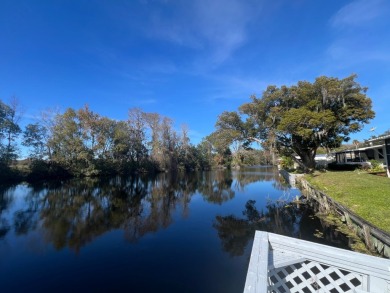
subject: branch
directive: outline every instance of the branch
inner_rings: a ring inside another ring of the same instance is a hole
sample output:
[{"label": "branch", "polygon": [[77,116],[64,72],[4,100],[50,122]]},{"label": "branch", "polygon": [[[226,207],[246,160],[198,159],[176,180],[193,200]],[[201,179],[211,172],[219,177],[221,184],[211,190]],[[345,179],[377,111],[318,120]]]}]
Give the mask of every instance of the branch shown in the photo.
[{"label": "branch", "polygon": [[248,137],[248,140],[252,140],[258,142],[258,143],[262,143],[262,141],[261,140],[254,137]]}]

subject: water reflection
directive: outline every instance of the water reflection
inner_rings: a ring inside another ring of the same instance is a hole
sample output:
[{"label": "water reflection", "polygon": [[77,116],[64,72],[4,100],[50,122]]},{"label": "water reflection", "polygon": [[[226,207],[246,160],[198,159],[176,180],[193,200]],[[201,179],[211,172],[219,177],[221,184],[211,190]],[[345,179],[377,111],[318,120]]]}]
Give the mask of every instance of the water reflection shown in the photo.
[{"label": "water reflection", "polygon": [[259,169],[247,167],[246,169],[232,172],[237,179],[236,184],[237,189],[243,190],[247,184],[256,182],[271,181],[274,188],[278,190],[288,190],[289,188],[288,184],[286,184],[284,180],[279,176],[279,172],[277,168],[269,167],[263,168],[259,173]]},{"label": "water reflection", "polygon": [[[214,173],[206,172],[208,173],[203,173],[202,178],[199,182],[202,182],[199,185],[198,190],[202,195],[204,199],[208,202],[221,205],[222,203],[227,201],[233,199],[235,195],[235,191],[232,188],[233,179],[232,174],[229,170],[225,170]],[[237,178],[238,183],[239,178]]]},{"label": "water reflection", "polygon": [[1,291],[14,292],[36,291],[41,292],[61,291],[69,292],[75,289],[86,291],[175,292],[241,292],[244,285],[254,230],[260,229],[297,237],[312,233],[317,227],[307,206],[293,206],[287,202],[300,191],[290,189],[278,180],[278,175],[273,168],[261,168],[253,169],[185,174],[164,173],[154,177],[142,176],[135,177],[73,180],[32,185],[19,185],[15,187],[0,189],[0,254],[3,270],[0,274]]},{"label": "water reflection", "polygon": [[[165,174],[156,178],[151,179],[146,177],[116,178],[105,181],[94,179],[67,182],[57,189],[49,189],[45,197],[41,212],[42,224],[46,231],[47,240],[53,243],[55,247],[59,249],[68,246],[76,250],[107,231],[120,228],[124,230],[126,239],[131,242],[135,242],[144,235],[169,226],[172,220],[172,213],[176,206],[186,206],[192,193],[191,184],[186,185],[182,178],[178,178],[171,175]],[[183,189],[183,185],[188,187]]]},{"label": "water reflection", "polygon": [[286,194],[277,200],[269,200],[266,205],[264,210],[258,210],[256,207],[256,200],[248,200],[243,211],[243,218],[232,215],[222,216],[216,216],[213,226],[217,231],[222,244],[223,250],[233,256],[239,256],[243,255],[248,245],[253,239],[256,230],[265,231],[301,239],[348,249],[351,243],[344,235],[336,230],[327,223],[317,218],[314,214],[315,210],[314,203],[296,204],[292,203],[293,199]]},{"label": "water reflection", "polygon": [[38,230],[42,232],[46,241],[52,244],[57,250],[68,247],[76,251],[97,237],[111,230],[122,229],[126,240],[132,243],[136,242],[146,234],[155,232],[168,227],[173,221],[175,212],[179,212],[182,217],[188,217],[189,211],[189,204],[194,194],[200,194],[206,202],[218,205],[233,199],[237,191],[242,191],[249,183],[265,180],[269,180],[274,176],[273,172],[261,174],[254,172],[246,174],[223,170],[215,172],[194,173],[190,175],[167,173],[152,177],[148,176],[143,176],[124,178],[120,177],[101,179],[91,178],[48,183],[29,186],[22,198],[23,202],[18,204],[14,210],[10,209],[10,205],[14,199],[15,188],[0,190],[0,237],[4,238],[12,228],[16,236],[24,235],[32,231]]},{"label": "water reflection", "polygon": [[266,206],[265,210],[259,210],[255,207],[256,201],[250,199],[245,205],[245,209],[243,212],[244,218],[240,218],[233,215],[223,216],[217,216],[213,226],[217,231],[222,243],[223,249],[232,256],[238,256],[243,255],[249,241],[253,240],[254,232],[257,230],[268,231],[285,235],[296,236],[298,226],[300,219],[303,215],[304,211],[291,206],[291,208],[286,208],[283,206],[287,203],[269,201]]},{"label": "water reflection", "polygon": [[11,228],[10,224],[8,220],[4,215],[13,201],[13,199],[12,195],[15,189],[15,187],[5,188],[7,187],[0,187],[0,240],[5,237]]}]

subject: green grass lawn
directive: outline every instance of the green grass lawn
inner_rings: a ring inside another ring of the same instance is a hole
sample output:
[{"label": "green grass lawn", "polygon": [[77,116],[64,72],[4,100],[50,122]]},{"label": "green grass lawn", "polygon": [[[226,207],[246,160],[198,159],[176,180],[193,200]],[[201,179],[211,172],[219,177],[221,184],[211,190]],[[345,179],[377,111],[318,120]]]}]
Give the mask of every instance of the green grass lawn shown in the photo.
[{"label": "green grass lawn", "polygon": [[377,227],[389,233],[390,233],[390,178],[378,176],[359,171],[344,171],[334,172],[329,171],[322,173],[316,173],[312,175],[306,175],[305,179],[315,187],[328,195],[338,202]]}]

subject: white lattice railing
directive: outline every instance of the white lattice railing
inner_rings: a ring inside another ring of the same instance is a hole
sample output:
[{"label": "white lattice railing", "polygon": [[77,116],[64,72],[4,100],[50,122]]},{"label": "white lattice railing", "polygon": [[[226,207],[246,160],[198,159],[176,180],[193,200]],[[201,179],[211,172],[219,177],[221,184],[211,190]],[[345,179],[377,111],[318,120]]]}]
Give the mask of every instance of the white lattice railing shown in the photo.
[{"label": "white lattice railing", "polygon": [[261,292],[303,292],[308,293],[313,292],[390,292],[390,260],[375,257],[296,239],[270,233],[257,231],[255,237],[245,286],[244,293]]}]

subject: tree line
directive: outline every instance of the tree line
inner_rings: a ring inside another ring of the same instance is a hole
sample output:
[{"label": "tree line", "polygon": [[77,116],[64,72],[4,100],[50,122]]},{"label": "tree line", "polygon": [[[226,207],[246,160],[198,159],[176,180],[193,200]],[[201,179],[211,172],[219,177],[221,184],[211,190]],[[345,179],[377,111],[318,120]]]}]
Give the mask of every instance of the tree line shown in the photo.
[{"label": "tree line", "polygon": [[[244,165],[275,164],[277,155],[286,155],[297,161],[307,173],[315,168],[315,155],[319,149],[327,150],[334,149],[350,139],[350,134],[358,131],[375,116],[370,98],[366,96],[367,88],[356,82],[356,74],[342,79],[323,76],[317,78],[314,82],[300,81],[294,86],[268,86],[261,97],[252,96],[251,101],[240,106],[238,111],[224,112],[218,117],[215,131],[206,137],[197,145],[190,144],[188,127],[182,126],[180,131],[176,130],[172,119],[156,113],[147,113],[138,108],[129,109],[127,120],[114,120],[94,112],[87,105],[79,109],[68,108],[64,113],[44,112],[38,122],[29,124],[24,129],[20,127],[21,116],[18,112],[18,104],[15,98],[8,104],[0,100],[0,180],[6,181],[24,174],[42,179],[65,176],[91,176],[137,172],[152,172],[205,169],[216,167],[239,167]],[[29,163],[21,168],[21,163],[15,163],[18,158],[19,143],[29,150]],[[262,150],[257,150],[252,148],[253,141],[261,144]]]},{"label": "tree line", "polygon": [[[29,179],[39,179],[56,178],[66,176],[96,176],[100,175],[151,172],[209,169],[215,167],[229,167],[233,164],[238,165],[234,161],[234,157],[240,157],[239,164],[244,165],[260,164],[267,160],[261,151],[250,150],[234,155],[228,146],[221,148],[212,137],[206,137],[197,146],[190,143],[188,126],[183,125],[179,131],[176,130],[172,119],[157,113],[149,113],[137,108],[129,109],[127,120],[114,120],[94,112],[86,105],[79,109],[69,108],[62,113],[53,110],[43,112],[38,122],[27,124],[24,129],[21,128],[17,102],[6,103],[0,100],[0,166],[3,175],[1,179],[6,180],[25,174]],[[20,148],[20,144],[28,151],[28,160],[23,163],[17,161]]]}]

